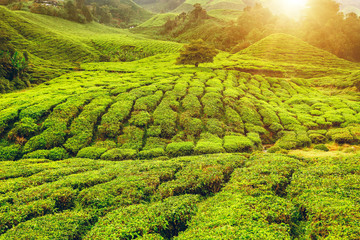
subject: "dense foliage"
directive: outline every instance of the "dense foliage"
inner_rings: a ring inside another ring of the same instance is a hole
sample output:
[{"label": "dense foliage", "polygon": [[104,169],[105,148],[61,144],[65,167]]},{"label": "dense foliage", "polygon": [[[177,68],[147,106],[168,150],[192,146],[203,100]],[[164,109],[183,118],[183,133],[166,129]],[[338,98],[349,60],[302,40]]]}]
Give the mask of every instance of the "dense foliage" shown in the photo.
[{"label": "dense foliage", "polygon": [[213,62],[214,57],[217,55],[218,51],[212,46],[207,45],[203,40],[199,39],[200,40],[192,41],[189,45],[185,45],[183,50],[180,51],[180,55],[177,59],[177,64],[188,64],[192,65],[193,63],[197,68],[200,63],[204,63]]},{"label": "dense foliage", "polygon": [[237,239],[241,238],[262,239],[280,239],[307,238],[325,239],[331,237],[338,239],[356,239],[360,233],[357,223],[359,217],[359,206],[356,185],[359,180],[359,156],[343,158],[303,159],[276,154],[257,154],[248,158],[238,154],[220,154],[147,161],[131,160],[116,162],[85,159],[71,159],[55,162],[38,159],[31,159],[14,162],[1,162],[0,187],[0,239],[129,239]]}]

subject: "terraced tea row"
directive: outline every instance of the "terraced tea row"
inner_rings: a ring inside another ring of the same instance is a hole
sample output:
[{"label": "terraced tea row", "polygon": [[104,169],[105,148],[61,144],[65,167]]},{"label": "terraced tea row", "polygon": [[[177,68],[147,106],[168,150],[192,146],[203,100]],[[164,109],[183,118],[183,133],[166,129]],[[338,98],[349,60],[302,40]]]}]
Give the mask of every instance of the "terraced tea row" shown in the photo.
[{"label": "terraced tea row", "polygon": [[[263,144],[275,144],[271,151],[298,148],[331,141],[342,143],[356,144],[360,142],[360,104],[357,102],[326,96],[309,86],[309,80],[276,78],[250,74],[241,72],[205,68],[200,70],[188,68],[187,73],[181,73],[182,68],[169,63],[161,65],[164,59],[154,64],[152,71],[139,69],[126,73],[90,71],[77,72],[62,76],[46,84],[25,92],[1,95],[1,132],[0,157],[4,160],[12,160],[22,158],[38,158],[59,159],[74,156],[97,159],[115,160],[158,157],[166,155],[173,156],[228,152],[248,152],[262,149]],[[157,61],[158,57],[143,59],[141,64]],[[154,75],[153,71],[160,71],[164,68],[168,68],[160,75]],[[135,67],[138,63],[123,63]]]},{"label": "terraced tea row", "polygon": [[220,239],[259,238],[274,239],[312,238],[324,239],[331,236],[343,239],[356,239],[360,232],[357,224],[359,205],[356,185],[359,180],[359,156],[345,158],[303,159],[275,154],[256,154],[248,158],[238,154],[217,154],[148,161],[125,161],[117,162],[83,159],[70,159],[56,162],[32,159],[17,161],[0,161],[1,174],[0,203],[0,239],[19,239],[44,238],[61,239],[66,238],[89,239],[128,239],[132,238],[147,239]]},{"label": "terraced tea row", "polygon": [[[223,156],[199,157],[190,157],[167,161],[153,161],[149,162],[127,161],[117,163],[101,161],[74,159],[54,162],[29,160],[22,160],[18,162],[1,162],[1,168],[7,170],[3,176],[0,200],[0,235],[20,224],[19,228],[13,230],[16,235],[17,230],[22,228],[22,221],[26,225],[28,220],[37,222],[37,217],[62,212],[66,213],[70,210],[76,212],[80,210],[88,213],[92,212],[98,217],[105,215],[106,213],[122,206],[161,200],[172,196],[181,195],[186,193],[197,194],[204,196],[220,191],[221,187],[229,178],[233,170],[243,164],[244,157],[237,155],[221,155]],[[11,231],[0,237],[11,237]]]}]

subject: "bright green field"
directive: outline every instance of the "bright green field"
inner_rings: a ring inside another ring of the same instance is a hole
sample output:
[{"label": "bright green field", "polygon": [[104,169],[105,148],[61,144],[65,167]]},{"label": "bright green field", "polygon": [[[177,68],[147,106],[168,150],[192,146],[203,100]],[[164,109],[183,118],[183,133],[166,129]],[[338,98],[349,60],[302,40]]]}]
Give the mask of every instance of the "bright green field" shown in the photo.
[{"label": "bright green field", "polygon": [[[0,239],[262,239],[357,239],[360,234],[359,220],[360,128],[360,96],[352,85],[359,75],[359,65],[338,58],[288,35],[280,34],[271,35],[237,54],[219,53],[213,63],[201,64],[199,68],[175,64],[181,44],[153,40],[122,30],[105,27],[95,23],[82,25],[54,18],[21,12],[11,12],[1,8],[0,24],[11,32],[12,42],[17,49],[29,51],[36,66],[46,67],[46,62],[59,72],[59,64],[68,69],[66,73],[60,72],[58,77],[28,89],[0,95]],[[98,62],[100,55],[128,51],[130,44],[138,55],[130,62]],[[80,62],[76,71],[72,69],[76,61]]]}]

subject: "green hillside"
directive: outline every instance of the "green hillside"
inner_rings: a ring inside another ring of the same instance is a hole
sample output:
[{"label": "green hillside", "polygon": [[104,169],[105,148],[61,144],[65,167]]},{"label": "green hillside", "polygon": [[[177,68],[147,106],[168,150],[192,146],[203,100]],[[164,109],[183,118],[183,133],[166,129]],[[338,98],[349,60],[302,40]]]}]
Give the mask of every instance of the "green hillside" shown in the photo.
[{"label": "green hillside", "polygon": [[0,7],[0,29],[9,34],[9,41],[16,51],[29,53],[29,71],[32,75],[31,83],[35,83],[47,80],[60,75],[76,66],[78,62],[108,61],[130,61],[154,55],[160,53],[176,52],[183,46],[176,43],[151,40],[140,35],[135,35],[126,30],[118,29],[105,26],[94,22],[86,24],[81,24],[54,17],[26,12],[21,11],[17,12],[10,11],[3,7]]},{"label": "green hillside", "polygon": [[[360,177],[360,94],[354,83],[359,82],[360,65],[340,58],[314,47],[291,35],[273,34],[235,54],[220,51],[212,63],[201,63],[199,67],[175,64],[183,45],[175,42],[154,40],[128,30],[109,27],[96,23],[80,24],[62,19],[20,11],[10,11],[0,6],[0,32],[7,34],[0,37],[6,47],[29,57],[29,75],[33,85],[24,89],[0,94],[0,240],[59,239],[185,239],[289,239],[358,239],[360,232],[358,221],[360,217],[359,187]],[[157,27],[172,13],[155,16],[144,23],[145,27]],[[218,9],[213,13],[230,20],[238,12]],[[217,22],[211,18],[199,31],[206,32],[206,24]]]}]

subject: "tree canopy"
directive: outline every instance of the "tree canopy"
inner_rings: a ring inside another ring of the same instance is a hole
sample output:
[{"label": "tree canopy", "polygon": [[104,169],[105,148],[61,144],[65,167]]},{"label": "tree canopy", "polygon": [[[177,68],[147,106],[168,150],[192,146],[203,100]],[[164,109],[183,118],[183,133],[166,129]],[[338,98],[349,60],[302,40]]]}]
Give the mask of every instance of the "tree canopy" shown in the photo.
[{"label": "tree canopy", "polygon": [[189,44],[184,46],[184,47],[185,48],[180,51],[180,55],[177,59],[177,64],[188,64],[190,65],[194,64],[196,68],[201,63],[213,62],[213,58],[217,55],[218,52],[214,47],[207,44],[201,39],[198,40],[194,40]]}]

